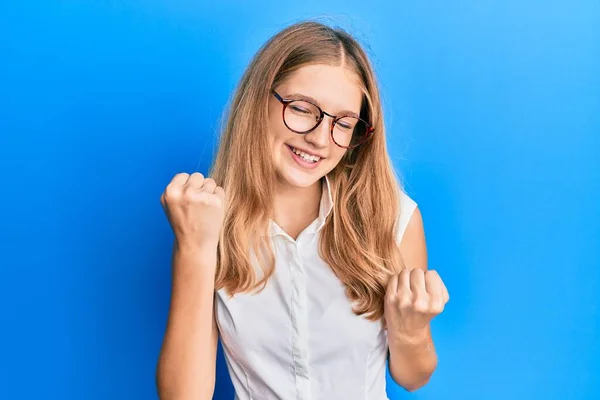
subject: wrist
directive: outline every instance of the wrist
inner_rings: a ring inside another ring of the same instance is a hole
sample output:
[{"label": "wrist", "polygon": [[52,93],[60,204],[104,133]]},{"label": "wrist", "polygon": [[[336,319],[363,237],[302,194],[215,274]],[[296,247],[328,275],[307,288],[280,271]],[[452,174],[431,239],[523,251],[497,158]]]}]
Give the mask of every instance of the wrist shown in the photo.
[{"label": "wrist", "polygon": [[427,345],[429,342],[429,333],[427,328],[423,328],[423,329],[411,331],[409,332],[388,330],[388,342],[391,344],[400,346],[405,347],[409,346],[410,347],[414,346]]},{"label": "wrist", "polygon": [[191,282],[202,281],[213,281],[216,272],[217,262],[217,243],[212,244],[207,242],[199,243],[179,242],[177,240],[174,245],[173,260],[173,269],[174,279],[178,281],[182,280]]},{"label": "wrist", "polygon": [[210,255],[214,254],[216,255],[218,243],[218,240],[214,240],[193,241],[181,239],[175,239],[175,249],[177,252],[192,255]]}]

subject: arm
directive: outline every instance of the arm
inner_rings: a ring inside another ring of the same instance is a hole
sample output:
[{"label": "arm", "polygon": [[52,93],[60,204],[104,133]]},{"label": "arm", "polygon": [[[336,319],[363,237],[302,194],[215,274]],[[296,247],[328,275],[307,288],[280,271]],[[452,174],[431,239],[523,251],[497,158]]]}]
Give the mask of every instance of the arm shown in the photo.
[{"label": "arm", "polygon": [[156,382],[159,398],[163,400],[212,399],[215,383],[216,355],[218,332],[213,312],[214,282],[217,253],[217,245],[200,248],[179,248],[175,242],[173,257],[173,278],[171,302],[167,327],[156,372]]},{"label": "arm", "polygon": [[[437,365],[437,357],[432,339],[429,323],[424,331],[412,333],[403,332],[389,328],[388,337],[390,355],[389,364],[390,374],[395,382],[409,391],[413,391],[425,385],[429,380]],[[427,271],[427,252],[422,217],[418,207],[412,215],[400,244],[400,250],[408,270],[417,269]]]}]

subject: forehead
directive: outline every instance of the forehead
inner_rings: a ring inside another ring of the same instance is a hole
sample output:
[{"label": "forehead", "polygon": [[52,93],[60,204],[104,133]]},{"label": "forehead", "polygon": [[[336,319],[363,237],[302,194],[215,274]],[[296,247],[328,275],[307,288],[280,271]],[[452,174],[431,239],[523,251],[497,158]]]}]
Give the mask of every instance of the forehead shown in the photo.
[{"label": "forehead", "polygon": [[310,65],[301,67],[290,76],[282,86],[285,91],[284,95],[302,94],[314,98],[325,111],[332,113],[336,113],[342,110],[347,110],[359,114],[361,106],[362,94],[358,78],[355,73],[344,67],[325,65]]}]

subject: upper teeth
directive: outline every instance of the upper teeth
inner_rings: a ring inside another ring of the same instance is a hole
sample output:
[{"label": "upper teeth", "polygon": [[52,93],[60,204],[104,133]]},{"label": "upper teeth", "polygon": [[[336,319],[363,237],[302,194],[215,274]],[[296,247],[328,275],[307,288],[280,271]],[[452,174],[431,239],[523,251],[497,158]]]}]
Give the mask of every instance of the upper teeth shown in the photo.
[{"label": "upper teeth", "polygon": [[292,146],[292,151],[296,154],[300,156],[302,158],[307,161],[316,162],[320,160],[320,157],[312,155],[310,155],[294,148]]}]

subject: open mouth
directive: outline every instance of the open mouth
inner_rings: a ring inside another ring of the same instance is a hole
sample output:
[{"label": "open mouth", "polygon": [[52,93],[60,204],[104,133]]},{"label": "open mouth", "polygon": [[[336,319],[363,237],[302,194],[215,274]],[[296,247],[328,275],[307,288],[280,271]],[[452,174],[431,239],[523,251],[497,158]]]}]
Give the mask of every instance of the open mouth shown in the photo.
[{"label": "open mouth", "polygon": [[319,164],[322,158],[312,155],[306,153],[296,149],[293,146],[285,145],[289,148],[293,158],[301,165],[305,167],[313,167]]}]

